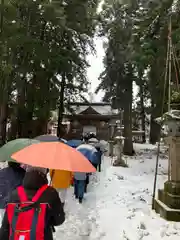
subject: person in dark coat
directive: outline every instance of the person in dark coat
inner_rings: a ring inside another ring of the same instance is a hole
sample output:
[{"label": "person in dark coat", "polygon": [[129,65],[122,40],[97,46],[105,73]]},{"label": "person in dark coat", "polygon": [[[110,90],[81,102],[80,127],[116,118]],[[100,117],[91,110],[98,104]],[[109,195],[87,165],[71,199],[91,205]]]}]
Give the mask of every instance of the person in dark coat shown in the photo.
[{"label": "person in dark coat", "polygon": [[[43,193],[37,202],[42,203],[48,203],[50,207],[47,211],[45,222],[46,224],[44,230],[44,240],[53,240],[53,234],[54,226],[58,226],[62,224],[65,220],[65,215],[58,192],[52,187],[49,186]],[[28,168],[23,181],[23,186],[27,195],[29,200],[31,200],[36,193],[38,189],[42,187],[43,185],[48,184],[48,182],[45,168],[43,172],[40,168]],[[9,240],[9,232],[10,228],[7,216],[7,215],[6,211],[3,218],[2,225],[0,231],[0,240]],[[11,195],[9,201],[9,203],[19,203],[19,199],[17,190],[14,190]]]},{"label": "person in dark coat", "polygon": [[74,191],[75,197],[79,199],[79,203],[82,203],[85,191],[86,190],[87,192],[86,182],[87,174],[82,172],[75,172],[74,175]]},{"label": "person in dark coat", "polygon": [[7,203],[9,194],[10,193],[19,186],[23,184],[22,183],[26,172],[23,168],[22,169],[19,163],[11,162],[9,162],[7,167],[0,170],[0,209],[4,209]]},{"label": "person in dark coat", "polygon": [[95,147],[97,151],[96,155],[97,154],[98,161],[99,160],[97,165],[97,169],[100,173],[101,171],[102,155],[103,155],[103,154],[100,147],[98,146],[96,147]]}]

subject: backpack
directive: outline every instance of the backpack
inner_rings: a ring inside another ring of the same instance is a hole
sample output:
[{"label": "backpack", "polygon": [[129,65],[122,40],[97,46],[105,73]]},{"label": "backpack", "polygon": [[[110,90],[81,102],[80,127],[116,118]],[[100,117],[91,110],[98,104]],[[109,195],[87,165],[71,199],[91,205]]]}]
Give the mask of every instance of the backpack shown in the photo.
[{"label": "backpack", "polygon": [[47,210],[49,206],[48,203],[39,203],[37,202],[40,197],[44,191],[48,188],[48,185],[44,185],[37,191],[35,195],[30,202],[27,197],[27,196],[23,187],[21,186],[17,188],[18,194],[20,201],[20,203],[8,203],[6,211],[7,211],[8,220],[10,227],[9,240],[44,240],[44,236],[45,220]]}]

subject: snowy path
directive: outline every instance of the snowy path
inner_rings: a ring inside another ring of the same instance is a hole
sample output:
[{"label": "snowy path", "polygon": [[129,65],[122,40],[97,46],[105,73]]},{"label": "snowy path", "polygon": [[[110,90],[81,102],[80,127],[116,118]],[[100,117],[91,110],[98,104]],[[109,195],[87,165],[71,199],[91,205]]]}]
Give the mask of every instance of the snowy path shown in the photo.
[{"label": "snowy path", "polygon": [[105,233],[100,231],[100,224],[98,221],[100,218],[98,211],[99,207],[101,208],[101,201],[104,196],[102,192],[101,192],[104,185],[104,181],[106,178],[106,171],[110,164],[110,159],[106,158],[105,159],[102,173],[98,173],[94,174],[91,178],[91,183],[88,187],[88,193],[85,195],[85,199],[82,205],[79,204],[78,201],[74,199],[73,193],[73,189],[70,190],[68,194],[68,201],[65,208],[66,214],[66,221],[62,227],[57,228],[56,239],[67,240],[90,240],[96,239],[100,240]]},{"label": "snowy path", "polygon": [[[129,165],[129,168],[115,168],[110,165],[110,159],[105,157],[104,161],[103,172],[94,174],[83,204],[81,206],[73,196],[73,189],[69,190],[65,209],[66,213],[66,222],[56,229],[55,239],[58,240],[138,240],[180,240],[180,223],[176,223],[168,222],[162,219],[151,210],[152,186],[153,185],[155,161],[155,154],[154,147],[149,145],[136,145],[138,152],[138,156],[126,159]],[[167,160],[163,155],[159,165],[158,188],[163,186],[164,181],[167,179]]]},{"label": "snowy path", "polygon": [[[153,146],[150,151],[144,151],[136,157],[127,160],[130,167],[126,169],[122,168],[114,168],[110,166],[110,160],[105,157],[103,172],[95,176],[86,196],[86,201],[80,206],[72,196],[72,191],[69,192],[67,208],[67,219],[65,224],[57,229],[56,239],[67,240],[119,240],[123,239],[132,240],[150,240],[154,239],[175,240],[180,239],[180,223],[169,223],[162,219],[151,210],[152,187],[154,175],[155,158]],[[160,162],[158,182],[158,187],[162,186],[167,177],[168,176],[163,174],[167,171],[167,160],[163,158]]]}]

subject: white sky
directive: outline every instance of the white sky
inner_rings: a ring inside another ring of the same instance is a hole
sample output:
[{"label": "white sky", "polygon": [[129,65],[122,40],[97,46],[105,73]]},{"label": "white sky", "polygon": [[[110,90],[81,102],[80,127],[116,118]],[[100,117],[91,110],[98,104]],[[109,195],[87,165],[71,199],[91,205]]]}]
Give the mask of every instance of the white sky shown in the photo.
[{"label": "white sky", "polygon": [[[96,38],[95,41],[96,53],[97,54],[93,55],[92,54],[87,57],[88,63],[89,61],[90,66],[87,71],[88,79],[90,83],[90,92],[94,93],[98,85],[99,85],[100,81],[98,80],[99,76],[103,70],[104,69],[103,64],[103,58],[105,54],[103,47],[103,39],[99,38]],[[94,101],[100,101],[104,95],[102,91],[96,95],[94,94]]]},{"label": "white sky", "polygon": [[[103,63],[103,58],[105,54],[105,52],[103,48],[103,38],[96,38],[95,41],[96,53],[97,54],[93,55],[92,54],[87,57],[87,59],[89,62],[90,66],[87,71],[88,79],[90,83],[90,88],[89,93],[93,93],[93,101],[98,102],[100,102],[104,94],[101,90],[98,94],[94,94],[95,91],[100,82],[98,79],[104,68]],[[135,98],[138,91],[138,88],[136,84],[134,82],[133,87],[133,94]],[[89,99],[88,93],[84,95]]]},{"label": "white sky", "polygon": [[[96,37],[94,41],[95,43],[96,54],[95,55],[89,54],[91,55],[87,56],[87,60],[89,61],[90,66],[87,71],[88,81],[89,79],[90,84],[90,88],[89,93],[93,93],[93,101],[100,102],[104,94],[101,90],[98,94],[94,94],[95,91],[100,82],[98,79],[104,68],[103,63],[103,58],[105,54],[105,52],[103,48],[103,38],[100,38]],[[102,9],[102,5],[104,1],[105,0],[101,0],[97,11],[100,12]],[[88,97],[87,95],[86,93],[86,97]]]},{"label": "white sky", "polygon": [[[89,79],[90,85],[90,89],[88,93],[90,94],[93,93],[93,101],[98,102],[100,102],[104,94],[101,90],[98,94],[94,94],[95,91],[100,82],[98,79],[104,68],[103,63],[103,58],[105,54],[105,52],[103,48],[103,43],[104,39],[102,38],[96,37],[94,41],[95,42],[96,54],[94,55],[90,54],[87,58],[88,62],[89,62],[90,66],[87,71],[88,81]],[[134,83],[133,88],[134,97],[136,96],[138,89],[137,85],[135,84]],[[100,12],[102,8],[102,5],[104,1],[102,0],[97,11]],[[85,95],[88,99],[90,98],[87,93]]]}]

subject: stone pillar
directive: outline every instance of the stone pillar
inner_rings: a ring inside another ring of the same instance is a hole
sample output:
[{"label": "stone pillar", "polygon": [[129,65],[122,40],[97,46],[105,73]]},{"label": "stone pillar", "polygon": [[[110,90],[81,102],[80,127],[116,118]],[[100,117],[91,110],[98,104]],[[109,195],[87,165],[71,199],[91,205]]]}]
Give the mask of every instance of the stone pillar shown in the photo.
[{"label": "stone pillar", "polygon": [[117,147],[117,151],[118,149],[117,154],[117,162],[120,163],[124,162],[122,158],[123,147],[123,143],[124,137],[120,136],[119,136],[116,137]]},{"label": "stone pillar", "polygon": [[[174,110],[171,113],[167,113],[166,118],[166,122],[165,122],[168,126],[169,130],[168,135],[169,135],[165,140],[169,147],[169,160],[168,175],[168,179],[169,180],[164,183],[164,189],[159,189],[158,192],[158,197],[154,202],[155,211],[160,214],[160,216],[170,221],[176,221],[180,222],[180,111]],[[176,115],[178,114],[179,116]]]},{"label": "stone pillar", "polygon": [[109,149],[108,153],[109,151],[109,156],[112,157],[114,156],[114,142],[115,141],[111,140],[109,142],[109,147],[108,151]]},{"label": "stone pillar", "polygon": [[170,163],[169,170],[169,180],[177,182],[178,180],[180,183],[180,137],[170,137],[172,136],[165,138],[165,142],[169,145],[169,165]]},{"label": "stone pillar", "polygon": [[128,167],[127,163],[124,161],[123,156],[123,143],[124,137],[120,136],[118,136],[116,137],[117,147],[117,159],[114,161],[113,166],[120,167],[118,166],[123,167]]},{"label": "stone pillar", "polygon": [[124,137],[122,135],[122,128],[118,123],[117,126],[117,137],[116,135],[115,140],[117,144],[117,158],[113,164],[113,166],[115,166],[128,167],[127,163],[124,161],[122,156],[123,154],[123,143]]}]

